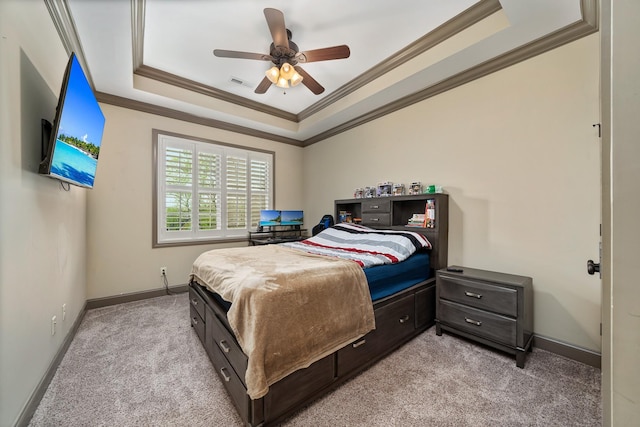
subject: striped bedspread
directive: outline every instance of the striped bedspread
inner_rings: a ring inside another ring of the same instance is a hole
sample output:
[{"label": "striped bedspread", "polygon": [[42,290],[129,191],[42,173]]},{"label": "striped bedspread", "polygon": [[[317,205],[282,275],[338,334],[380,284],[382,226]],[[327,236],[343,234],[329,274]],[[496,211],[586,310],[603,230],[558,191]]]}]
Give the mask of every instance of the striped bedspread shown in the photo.
[{"label": "striped bedspread", "polygon": [[315,254],[331,256],[354,261],[364,268],[404,261],[416,251],[423,248],[431,249],[431,245],[425,236],[415,232],[394,230],[379,230],[355,224],[341,223],[320,232],[314,236],[299,242],[284,243],[281,245]]}]

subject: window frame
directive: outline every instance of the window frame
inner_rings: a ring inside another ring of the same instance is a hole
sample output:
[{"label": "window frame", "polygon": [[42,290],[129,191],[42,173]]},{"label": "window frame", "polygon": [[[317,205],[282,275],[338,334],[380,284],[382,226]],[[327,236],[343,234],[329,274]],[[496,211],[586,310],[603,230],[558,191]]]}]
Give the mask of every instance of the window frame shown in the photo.
[{"label": "window frame", "polygon": [[[253,226],[251,222],[252,196],[259,195],[267,198],[267,206],[263,209],[273,209],[275,197],[275,152],[266,150],[232,144],[165,131],[152,129],[152,247],[187,246],[191,245],[247,241],[249,232]],[[191,184],[182,189],[190,194],[192,204],[191,211],[191,223],[195,225],[191,230],[167,232],[160,227],[166,223],[166,194],[172,191],[181,191],[178,187],[172,186],[168,188],[164,179],[166,170],[165,155],[167,144],[173,148],[192,149],[192,177]],[[246,228],[227,229],[227,208],[226,163],[223,158],[230,155],[247,158],[246,207]],[[223,156],[221,171],[221,187],[213,191],[210,187],[200,191],[197,170],[199,153],[211,153]],[[197,204],[199,194],[215,192],[220,198],[220,230],[198,230],[199,211]],[[267,175],[268,189],[264,192],[251,190],[251,160],[266,161],[270,170]]]}]

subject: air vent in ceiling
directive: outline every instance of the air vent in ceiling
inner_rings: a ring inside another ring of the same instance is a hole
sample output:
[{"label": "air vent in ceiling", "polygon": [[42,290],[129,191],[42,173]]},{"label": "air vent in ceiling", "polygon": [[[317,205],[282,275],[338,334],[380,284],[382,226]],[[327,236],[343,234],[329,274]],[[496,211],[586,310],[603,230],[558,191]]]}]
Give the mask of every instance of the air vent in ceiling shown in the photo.
[{"label": "air vent in ceiling", "polygon": [[232,83],[236,85],[239,85],[244,86],[249,88],[253,88],[253,85],[250,84],[246,82],[242,79],[234,76],[231,76],[229,80]]}]

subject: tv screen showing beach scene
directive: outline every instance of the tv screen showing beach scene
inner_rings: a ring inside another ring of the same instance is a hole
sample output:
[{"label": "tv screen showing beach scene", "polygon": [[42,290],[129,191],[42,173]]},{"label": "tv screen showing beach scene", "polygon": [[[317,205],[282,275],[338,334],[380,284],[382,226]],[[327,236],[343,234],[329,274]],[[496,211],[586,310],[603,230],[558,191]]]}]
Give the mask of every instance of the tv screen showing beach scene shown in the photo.
[{"label": "tv screen showing beach scene", "polygon": [[259,225],[263,227],[276,226],[281,225],[281,210],[260,210],[260,221]]},{"label": "tv screen showing beach scene", "polygon": [[281,225],[303,225],[303,210],[282,210],[281,213]]},{"label": "tv screen showing beach scene", "polygon": [[56,119],[52,131],[55,135],[50,144],[55,144],[50,149],[48,174],[52,177],[80,186],[90,188],[94,186],[95,177],[105,123],[105,119],[91,87],[74,53],[70,59],[66,81],[62,89]]}]

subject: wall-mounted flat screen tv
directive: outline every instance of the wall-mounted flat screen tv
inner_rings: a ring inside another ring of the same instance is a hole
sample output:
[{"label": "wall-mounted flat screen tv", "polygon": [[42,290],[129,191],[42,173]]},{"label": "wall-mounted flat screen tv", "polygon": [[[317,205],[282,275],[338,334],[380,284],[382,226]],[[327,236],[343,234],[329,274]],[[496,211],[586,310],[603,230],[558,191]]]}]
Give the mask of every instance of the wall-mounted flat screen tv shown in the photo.
[{"label": "wall-mounted flat screen tv", "polygon": [[66,67],[55,116],[47,146],[43,148],[43,158],[39,167],[39,173],[75,185],[88,188],[93,188],[100,151],[105,123],[105,118],[84,72],[75,54],[72,53]]},{"label": "wall-mounted flat screen tv", "polygon": [[259,225],[262,227],[278,226],[281,225],[281,210],[260,210],[260,221]]},{"label": "wall-mounted flat screen tv", "polygon": [[303,210],[281,210],[281,225],[303,225]]}]

